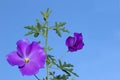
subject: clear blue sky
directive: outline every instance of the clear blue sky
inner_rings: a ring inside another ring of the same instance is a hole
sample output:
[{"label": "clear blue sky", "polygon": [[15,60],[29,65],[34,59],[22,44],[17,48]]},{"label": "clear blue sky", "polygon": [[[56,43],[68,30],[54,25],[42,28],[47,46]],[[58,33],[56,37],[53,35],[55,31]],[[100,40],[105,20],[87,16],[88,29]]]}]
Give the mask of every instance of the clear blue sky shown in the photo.
[{"label": "clear blue sky", "polygon": [[[0,79],[3,80],[35,80],[34,76],[28,77],[30,76],[22,76],[17,67],[13,67],[8,64],[5,56],[10,52],[14,50],[16,50],[16,41],[20,39],[27,38],[31,41],[34,40],[38,40],[38,38],[34,39],[32,36],[26,37],[23,35],[28,31],[23,28],[23,27],[27,25],[31,25],[35,24],[36,17],[37,18],[41,20],[41,18],[40,11],[49,8],[53,11],[49,19],[51,26],[56,21],[63,21],[67,22],[66,28],[70,30],[72,33],[77,32],[82,32],[83,34],[85,45],[83,50],[73,53],[69,53],[64,59],[64,60],[74,64],[75,68],[74,67],[76,73],[77,72],[80,76],[81,77],[75,79],[78,80],[120,80],[120,0],[53,0],[4,0],[0,0]],[[65,51],[66,53],[67,47],[64,45],[66,37],[73,34],[66,34],[61,38],[57,37],[55,33],[54,32],[50,32],[49,37],[50,35],[49,45],[53,47],[54,49],[55,50],[51,53],[57,58],[59,58]],[[40,77],[45,74],[44,70],[40,70],[39,74],[37,75]]]}]

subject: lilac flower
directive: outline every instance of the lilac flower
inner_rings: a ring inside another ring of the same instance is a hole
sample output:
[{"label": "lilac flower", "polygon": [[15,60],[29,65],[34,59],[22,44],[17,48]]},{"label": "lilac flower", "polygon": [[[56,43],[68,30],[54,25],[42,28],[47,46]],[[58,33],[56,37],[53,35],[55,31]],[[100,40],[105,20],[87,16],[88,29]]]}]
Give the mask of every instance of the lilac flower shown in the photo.
[{"label": "lilac flower", "polygon": [[83,40],[82,33],[74,33],[74,37],[69,36],[66,40],[66,44],[68,47],[68,51],[72,52],[82,49],[84,45]]},{"label": "lilac flower", "polygon": [[23,76],[24,75],[33,75],[37,73],[38,73],[39,69],[44,68],[45,61],[46,59],[46,55],[43,48],[40,46],[38,42],[34,42],[30,43],[29,42],[28,40],[20,40],[16,43],[17,45],[17,51],[14,51],[7,55],[7,60],[9,64],[13,66],[17,65],[19,69]]}]

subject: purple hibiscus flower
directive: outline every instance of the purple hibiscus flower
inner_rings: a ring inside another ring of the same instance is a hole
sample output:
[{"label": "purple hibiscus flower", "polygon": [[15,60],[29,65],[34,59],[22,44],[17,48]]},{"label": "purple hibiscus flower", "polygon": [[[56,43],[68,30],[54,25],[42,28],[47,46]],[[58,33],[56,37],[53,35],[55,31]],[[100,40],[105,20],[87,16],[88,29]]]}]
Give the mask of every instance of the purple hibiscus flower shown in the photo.
[{"label": "purple hibiscus flower", "polygon": [[39,69],[44,68],[45,61],[46,59],[46,55],[43,48],[40,46],[38,42],[34,42],[30,43],[29,42],[28,40],[20,40],[16,43],[17,45],[17,51],[14,51],[7,55],[7,60],[9,64],[13,66],[17,65],[19,69],[23,76],[24,75],[33,75],[37,73],[38,73]]},{"label": "purple hibiscus flower", "polygon": [[68,51],[72,52],[82,49],[84,45],[83,40],[82,33],[74,33],[74,37],[69,36],[66,40],[66,44],[68,47]]}]

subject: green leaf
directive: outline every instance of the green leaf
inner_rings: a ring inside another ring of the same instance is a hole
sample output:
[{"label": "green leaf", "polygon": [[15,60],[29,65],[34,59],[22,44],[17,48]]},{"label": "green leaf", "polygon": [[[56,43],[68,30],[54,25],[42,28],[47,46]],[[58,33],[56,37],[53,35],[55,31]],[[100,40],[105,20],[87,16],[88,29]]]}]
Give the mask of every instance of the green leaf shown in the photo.
[{"label": "green leaf", "polygon": [[63,65],[63,66],[68,67],[75,67],[71,64],[67,64],[65,61]]},{"label": "green leaf", "polygon": [[62,64],[61,60],[58,60],[60,68],[64,67],[62,65]]},{"label": "green leaf", "polygon": [[61,22],[60,21],[59,26],[63,26],[67,23],[65,22]]},{"label": "green leaf", "polygon": [[38,37],[39,35],[39,33],[34,33],[34,37]]},{"label": "green leaf", "polygon": [[65,29],[64,24],[65,26],[66,22],[58,22],[60,23],[55,22],[55,26],[54,26],[53,30],[55,30],[57,35],[60,37],[62,37],[62,35],[61,31],[64,32],[70,33],[69,32],[69,31]]},{"label": "green leaf", "polygon": [[66,30],[64,27],[60,29],[64,32],[70,33],[70,31]]},{"label": "green leaf", "polygon": [[53,58],[55,57],[49,54],[47,56],[48,63],[51,64],[49,63],[56,64],[56,60]]},{"label": "green leaf", "polygon": [[40,31],[42,27],[39,21],[40,20],[36,20],[37,24],[37,28],[39,32]]},{"label": "green leaf", "polygon": [[55,72],[50,72],[50,75],[53,77],[49,80],[67,80],[69,76],[64,74],[60,75],[61,74],[57,75],[56,76]]},{"label": "green leaf", "polygon": [[79,77],[79,75],[73,72],[70,72],[77,77]]},{"label": "green leaf", "polygon": [[37,28],[33,26],[31,26],[32,31],[37,31]]},{"label": "green leaf", "polygon": [[32,27],[30,26],[25,26],[24,28],[31,30],[32,30]]},{"label": "green leaf", "polygon": [[61,32],[58,30],[56,30],[57,35],[60,37],[62,37]]},{"label": "green leaf", "polygon": [[40,11],[40,12],[42,15],[43,16],[44,16],[44,12]]},{"label": "green leaf", "polygon": [[32,26],[27,26],[24,28],[34,31],[36,31],[36,27]]},{"label": "green leaf", "polygon": [[50,11],[48,7],[45,12],[41,12],[41,13],[43,17],[44,21],[48,21],[47,20],[51,12],[51,9]]},{"label": "green leaf", "polygon": [[52,49],[49,45],[48,48],[49,51],[53,50],[53,47]]},{"label": "green leaf", "polygon": [[41,26],[38,20],[36,20],[37,24],[38,25],[32,26],[27,26],[23,27],[27,29],[30,30],[29,32],[24,35],[27,36],[33,34],[34,34],[34,37],[38,37],[40,32]]},{"label": "green leaf", "polygon": [[78,77],[78,75],[74,72],[73,71],[73,67],[75,67],[71,64],[67,64],[66,62],[62,63],[61,60],[58,60],[58,64],[54,64],[59,68],[69,76],[71,76],[71,74],[72,74]]},{"label": "green leaf", "polygon": [[27,36],[32,34],[35,33],[31,31],[27,33],[24,35]]},{"label": "green leaf", "polygon": [[73,78],[71,78],[71,80],[76,80]]}]

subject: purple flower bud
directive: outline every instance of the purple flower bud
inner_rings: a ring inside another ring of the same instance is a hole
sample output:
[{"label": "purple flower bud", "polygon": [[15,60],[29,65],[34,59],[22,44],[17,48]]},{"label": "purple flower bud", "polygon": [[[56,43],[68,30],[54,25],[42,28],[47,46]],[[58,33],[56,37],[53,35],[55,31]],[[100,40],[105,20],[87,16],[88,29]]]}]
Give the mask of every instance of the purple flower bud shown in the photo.
[{"label": "purple flower bud", "polygon": [[66,40],[66,44],[68,47],[68,51],[72,52],[82,49],[84,45],[82,33],[74,33],[74,37],[69,36]]}]

